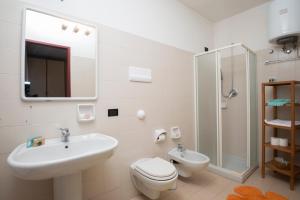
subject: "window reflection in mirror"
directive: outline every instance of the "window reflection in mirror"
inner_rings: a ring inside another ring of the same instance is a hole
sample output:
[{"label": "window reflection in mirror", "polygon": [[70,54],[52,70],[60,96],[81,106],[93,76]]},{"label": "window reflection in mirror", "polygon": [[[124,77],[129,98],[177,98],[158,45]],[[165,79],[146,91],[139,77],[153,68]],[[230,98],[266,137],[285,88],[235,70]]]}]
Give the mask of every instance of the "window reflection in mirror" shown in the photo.
[{"label": "window reflection in mirror", "polygon": [[27,9],[25,15],[24,48],[24,77],[23,81],[24,87],[24,96],[29,99],[34,98],[74,98],[89,97],[94,98],[96,95],[96,85],[97,79],[96,71],[97,64],[96,60],[97,48],[97,32],[95,27],[90,26],[51,15],[46,14],[29,9]]}]

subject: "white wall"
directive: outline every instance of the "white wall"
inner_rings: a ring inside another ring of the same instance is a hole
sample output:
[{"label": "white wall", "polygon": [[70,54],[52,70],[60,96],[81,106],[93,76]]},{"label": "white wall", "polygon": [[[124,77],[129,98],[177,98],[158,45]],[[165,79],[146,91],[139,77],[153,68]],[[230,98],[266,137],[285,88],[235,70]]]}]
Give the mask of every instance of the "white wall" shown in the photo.
[{"label": "white wall", "polygon": [[270,3],[266,3],[262,5],[251,9],[244,12],[228,18],[218,22],[214,24],[214,48],[216,48],[228,45],[232,43],[238,43],[240,42],[251,48],[253,50],[258,50],[265,49],[270,46],[268,39],[267,21],[268,7]]},{"label": "white wall", "polygon": [[40,7],[57,11],[64,14],[90,20],[102,24],[130,33],[149,39],[180,48],[188,51],[197,52],[202,52],[204,46],[212,47],[213,41],[212,23],[185,6],[177,0],[91,0],[87,1],[81,0],[65,0],[61,2],[58,0],[21,0]]}]

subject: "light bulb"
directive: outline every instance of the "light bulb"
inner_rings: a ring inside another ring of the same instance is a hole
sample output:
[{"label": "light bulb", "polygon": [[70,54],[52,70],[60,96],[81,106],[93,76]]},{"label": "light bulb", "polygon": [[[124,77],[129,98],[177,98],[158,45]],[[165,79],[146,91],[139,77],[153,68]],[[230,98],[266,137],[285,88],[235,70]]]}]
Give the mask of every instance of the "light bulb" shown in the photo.
[{"label": "light bulb", "polygon": [[75,26],[73,30],[74,33],[78,33],[80,29],[76,26]]},{"label": "light bulb", "polygon": [[86,30],[85,33],[86,36],[90,35],[90,31],[88,30]]},{"label": "light bulb", "polygon": [[66,24],[62,24],[61,28],[63,28],[61,29],[65,31],[68,27]]}]

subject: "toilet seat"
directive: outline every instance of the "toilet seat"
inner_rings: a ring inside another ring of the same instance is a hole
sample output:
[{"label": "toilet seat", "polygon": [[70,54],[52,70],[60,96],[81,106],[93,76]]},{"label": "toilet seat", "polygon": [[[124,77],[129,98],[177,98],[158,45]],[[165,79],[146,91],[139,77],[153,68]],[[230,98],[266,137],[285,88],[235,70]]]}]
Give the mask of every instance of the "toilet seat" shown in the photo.
[{"label": "toilet seat", "polygon": [[148,178],[152,180],[159,181],[165,181],[173,179],[178,176],[177,175],[177,171],[175,167],[170,163],[160,158],[156,157],[155,158],[145,159],[140,160],[135,163],[135,171],[139,173],[139,174]]},{"label": "toilet seat", "polygon": [[144,158],[137,161],[131,164],[130,169],[130,173],[131,179],[136,189],[142,193],[149,198],[154,200],[159,198],[161,192],[172,189],[176,189],[176,181],[178,177],[178,173],[175,167],[169,162],[157,157],[153,158]]}]

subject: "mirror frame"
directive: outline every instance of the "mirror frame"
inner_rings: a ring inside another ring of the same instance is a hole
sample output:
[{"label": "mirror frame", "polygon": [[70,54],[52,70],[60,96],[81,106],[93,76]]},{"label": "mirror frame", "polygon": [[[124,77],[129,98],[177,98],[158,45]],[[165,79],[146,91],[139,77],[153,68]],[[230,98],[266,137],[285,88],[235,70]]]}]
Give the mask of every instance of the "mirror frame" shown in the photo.
[{"label": "mirror frame", "polygon": [[[98,61],[98,46],[99,40],[98,29],[97,25],[90,23],[84,22],[74,17],[67,17],[58,13],[51,11],[43,10],[30,7],[26,7],[23,9],[22,22],[22,27],[21,32],[22,30],[21,47],[21,73],[20,71],[21,80],[20,78],[21,84],[21,99],[24,101],[86,101],[97,100],[98,96],[98,73],[99,71],[98,66],[99,68]],[[25,78],[25,50],[26,40],[25,36],[26,22],[26,11],[29,10],[37,12],[55,17],[57,17],[74,22],[80,23],[95,28],[96,39],[95,60],[95,85],[96,83],[95,90],[95,96],[89,97],[26,97],[25,92],[25,84],[24,86]]]}]

